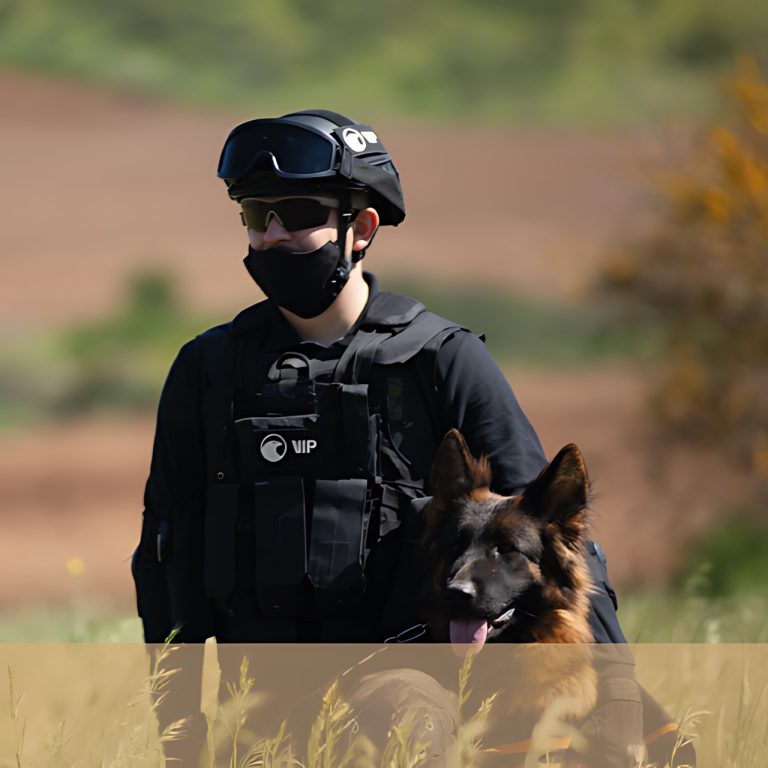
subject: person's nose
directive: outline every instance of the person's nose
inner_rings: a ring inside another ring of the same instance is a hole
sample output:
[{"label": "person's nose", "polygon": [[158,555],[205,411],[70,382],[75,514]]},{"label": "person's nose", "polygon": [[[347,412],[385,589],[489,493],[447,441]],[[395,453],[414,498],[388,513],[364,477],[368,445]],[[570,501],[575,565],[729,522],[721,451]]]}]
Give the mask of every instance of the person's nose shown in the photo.
[{"label": "person's nose", "polygon": [[291,239],[291,234],[285,228],[276,215],[270,215],[266,230],[264,234],[264,242],[267,247],[273,247],[281,242],[287,241]]}]

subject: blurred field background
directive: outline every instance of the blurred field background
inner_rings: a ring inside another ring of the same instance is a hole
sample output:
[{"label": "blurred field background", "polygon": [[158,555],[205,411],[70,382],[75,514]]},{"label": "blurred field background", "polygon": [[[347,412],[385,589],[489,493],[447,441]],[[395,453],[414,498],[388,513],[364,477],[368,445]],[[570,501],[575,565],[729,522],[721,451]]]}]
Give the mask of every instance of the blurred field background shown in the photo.
[{"label": "blurred field background", "polygon": [[213,5],[200,2],[0,0],[0,515],[0,640],[138,640],[128,560],[138,535],[156,402],[164,376],[181,342],[261,298],[240,263],[247,241],[214,170],[228,129],[243,119],[321,105],[373,123],[396,160],[406,192],[408,218],[400,228],[381,232],[365,261],[386,287],[417,295],[432,309],[484,333],[550,455],[571,440],[583,449],[594,483],[594,527],[620,595],[620,617],[630,640],[735,641],[768,639],[768,490],[768,338],[768,17],[760,1],[560,0],[350,4],[289,0]]}]

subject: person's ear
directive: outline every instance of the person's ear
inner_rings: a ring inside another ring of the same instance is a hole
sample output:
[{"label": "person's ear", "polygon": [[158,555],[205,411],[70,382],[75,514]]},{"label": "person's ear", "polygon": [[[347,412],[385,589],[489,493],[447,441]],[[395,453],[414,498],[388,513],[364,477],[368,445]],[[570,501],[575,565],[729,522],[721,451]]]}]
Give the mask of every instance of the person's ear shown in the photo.
[{"label": "person's ear", "polygon": [[368,207],[359,212],[352,223],[352,231],[353,241],[352,250],[358,252],[364,250],[368,245],[379,225],[380,219],[378,212],[374,208]]}]

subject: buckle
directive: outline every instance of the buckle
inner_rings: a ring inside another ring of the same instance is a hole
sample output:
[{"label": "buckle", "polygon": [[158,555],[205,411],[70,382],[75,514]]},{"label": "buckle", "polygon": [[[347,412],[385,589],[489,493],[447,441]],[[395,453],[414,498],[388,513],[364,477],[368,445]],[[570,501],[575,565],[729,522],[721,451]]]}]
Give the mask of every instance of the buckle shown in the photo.
[{"label": "buckle", "polygon": [[398,643],[406,643],[411,642],[425,635],[429,624],[423,623],[414,625],[402,631],[395,635],[385,639],[384,643],[389,643],[393,642]]}]

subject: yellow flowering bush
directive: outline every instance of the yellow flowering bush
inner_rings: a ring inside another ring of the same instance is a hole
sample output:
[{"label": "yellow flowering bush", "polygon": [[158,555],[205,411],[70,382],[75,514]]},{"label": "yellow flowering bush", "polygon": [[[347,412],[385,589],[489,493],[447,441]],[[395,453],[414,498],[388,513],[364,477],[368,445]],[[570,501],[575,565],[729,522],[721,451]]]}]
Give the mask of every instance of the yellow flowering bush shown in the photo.
[{"label": "yellow flowering bush", "polygon": [[653,232],[615,257],[603,272],[601,285],[621,297],[627,307],[644,307],[661,324],[665,341],[662,371],[652,396],[653,412],[662,426],[684,439],[717,443],[740,462],[747,462],[758,476],[768,477],[766,450],[768,443],[768,85],[754,59],[743,57],[735,76],[726,85],[729,109],[686,160],[681,171],[667,172],[662,183],[662,216]]}]

